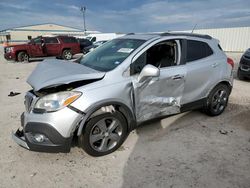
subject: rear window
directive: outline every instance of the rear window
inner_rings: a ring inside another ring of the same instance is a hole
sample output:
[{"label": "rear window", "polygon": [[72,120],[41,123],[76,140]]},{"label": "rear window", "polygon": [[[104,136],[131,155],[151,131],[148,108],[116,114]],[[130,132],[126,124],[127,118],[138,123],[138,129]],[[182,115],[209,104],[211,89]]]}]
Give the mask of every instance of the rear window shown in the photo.
[{"label": "rear window", "polygon": [[72,37],[62,37],[61,40],[65,43],[77,43],[77,42],[76,38]]},{"label": "rear window", "polygon": [[207,43],[199,41],[191,40],[187,40],[187,62],[189,62],[201,59],[209,56],[213,54],[213,52],[209,45]]},{"label": "rear window", "polygon": [[49,44],[54,43],[58,43],[58,40],[54,37],[47,37],[49,38],[44,38],[45,42],[45,43]]}]

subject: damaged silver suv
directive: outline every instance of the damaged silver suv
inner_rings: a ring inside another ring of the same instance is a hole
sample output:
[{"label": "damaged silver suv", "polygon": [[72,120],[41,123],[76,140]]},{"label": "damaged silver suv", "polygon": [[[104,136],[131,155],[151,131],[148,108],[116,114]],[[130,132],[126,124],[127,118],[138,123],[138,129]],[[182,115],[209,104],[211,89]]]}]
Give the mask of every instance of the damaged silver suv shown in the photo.
[{"label": "damaged silver suv", "polygon": [[78,139],[78,145],[84,149],[87,153],[93,156],[100,156],[108,154],[116,150],[124,141],[130,132],[143,122],[152,119],[171,115],[194,109],[201,109],[209,115],[214,116],[221,114],[226,107],[233,83],[233,76],[232,71],[234,64],[232,60],[226,57],[216,40],[207,35],[201,35],[186,33],[164,33],[160,34],[130,34],[110,41],[88,54],[76,63],[71,63],[60,60],[49,60],[40,63],[26,81],[33,87],[25,96],[26,110],[21,117],[22,127],[12,134],[13,139],[20,145],[30,150],[50,152],[69,152],[73,137]]}]

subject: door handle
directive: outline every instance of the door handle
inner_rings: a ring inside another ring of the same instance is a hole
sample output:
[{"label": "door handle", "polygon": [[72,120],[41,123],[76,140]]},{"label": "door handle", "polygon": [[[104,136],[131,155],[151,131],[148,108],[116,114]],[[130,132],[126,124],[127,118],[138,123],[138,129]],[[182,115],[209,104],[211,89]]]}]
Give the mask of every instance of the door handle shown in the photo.
[{"label": "door handle", "polygon": [[218,66],[218,63],[213,63],[215,64],[212,64],[213,69],[214,68]]},{"label": "door handle", "polygon": [[179,80],[184,78],[184,75],[175,75],[170,78],[173,80]]}]

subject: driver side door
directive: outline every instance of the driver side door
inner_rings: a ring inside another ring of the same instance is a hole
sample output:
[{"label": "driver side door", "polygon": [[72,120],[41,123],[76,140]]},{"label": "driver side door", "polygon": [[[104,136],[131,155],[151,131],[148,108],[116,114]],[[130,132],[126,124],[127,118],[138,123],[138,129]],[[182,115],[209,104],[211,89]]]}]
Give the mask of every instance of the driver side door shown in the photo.
[{"label": "driver side door", "polygon": [[40,37],[38,38],[33,39],[29,46],[30,52],[30,56],[33,57],[42,57],[44,55],[43,52],[41,44],[41,39]]},{"label": "driver side door", "polygon": [[[137,122],[141,122],[152,119],[158,117],[179,113],[180,113],[180,110],[184,88],[184,82],[186,75],[186,69],[184,64],[180,64],[181,49],[180,42],[176,40],[170,41],[165,41],[166,43],[160,42],[160,45],[171,46],[162,48],[159,45],[159,50],[153,49],[155,45],[150,48],[146,51],[141,54],[132,64],[131,69],[131,74],[135,73],[135,76],[133,76],[132,82],[134,94],[134,105],[136,114]],[[146,64],[151,64],[160,70],[160,73],[158,77],[152,77],[148,76],[141,80],[137,79],[143,77],[144,68]],[[164,50],[170,50],[173,52],[165,54],[169,54],[170,58],[164,57]],[[161,60],[165,58],[165,64],[163,60]],[[156,53],[154,54],[147,54],[149,53]],[[158,57],[154,57],[155,54]],[[155,61],[160,61],[160,63]],[[162,58],[159,57],[162,55]]]}]

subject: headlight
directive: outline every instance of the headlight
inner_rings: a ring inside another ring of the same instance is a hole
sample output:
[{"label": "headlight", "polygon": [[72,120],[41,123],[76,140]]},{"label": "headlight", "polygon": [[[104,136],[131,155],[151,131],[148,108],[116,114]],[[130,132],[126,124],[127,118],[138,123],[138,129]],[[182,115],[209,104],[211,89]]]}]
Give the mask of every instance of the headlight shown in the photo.
[{"label": "headlight", "polygon": [[6,47],[6,53],[9,53],[13,51],[13,47]]},{"label": "headlight", "polygon": [[60,92],[52,94],[50,94],[40,98],[36,103],[34,108],[37,109],[41,109],[47,111],[45,112],[50,112],[59,110],[69,105],[79,98],[81,96],[81,92],[71,91],[67,91],[63,92]]}]

